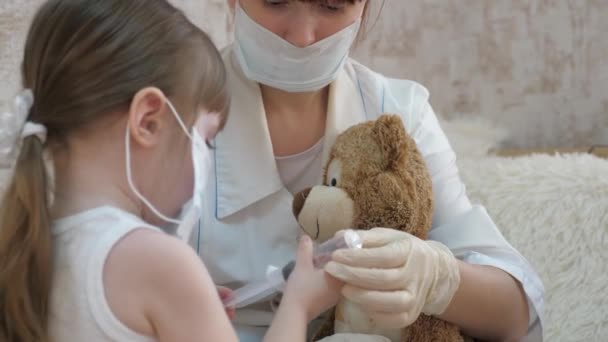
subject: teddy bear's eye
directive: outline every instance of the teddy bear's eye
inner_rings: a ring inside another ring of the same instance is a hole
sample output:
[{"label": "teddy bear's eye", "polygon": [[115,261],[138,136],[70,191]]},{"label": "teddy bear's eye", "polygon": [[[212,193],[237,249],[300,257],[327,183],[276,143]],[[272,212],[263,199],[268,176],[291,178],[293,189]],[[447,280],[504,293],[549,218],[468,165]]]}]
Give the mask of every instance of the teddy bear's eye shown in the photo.
[{"label": "teddy bear's eye", "polygon": [[339,187],[341,184],[341,178],[342,168],[341,161],[337,159],[335,159],[330,162],[327,171],[326,185],[333,187]]}]

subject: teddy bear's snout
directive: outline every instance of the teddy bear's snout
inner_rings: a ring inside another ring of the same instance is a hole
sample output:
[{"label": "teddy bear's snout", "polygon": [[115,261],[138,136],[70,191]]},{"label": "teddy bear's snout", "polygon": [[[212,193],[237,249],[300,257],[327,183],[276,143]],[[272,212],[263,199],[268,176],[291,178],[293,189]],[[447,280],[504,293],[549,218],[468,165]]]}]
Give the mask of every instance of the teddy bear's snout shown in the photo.
[{"label": "teddy bear's snout", "polygon": [[322,242],[334,236],[337,231],[342,229],[353,228],[353,223],[355,216],[355,209],[354,202],[346,191],[338,187],[316,186],[296,194],[292,203],[295,218],[302,230],[314,240]]},{"label": "teddy bear's snout", "polygon": [[299,216],[306,201],[306,200],[312,189],[313,188],[308,188],[296,194],[293,201],[292,206],[293,213],[296,218],[296,220]]}]

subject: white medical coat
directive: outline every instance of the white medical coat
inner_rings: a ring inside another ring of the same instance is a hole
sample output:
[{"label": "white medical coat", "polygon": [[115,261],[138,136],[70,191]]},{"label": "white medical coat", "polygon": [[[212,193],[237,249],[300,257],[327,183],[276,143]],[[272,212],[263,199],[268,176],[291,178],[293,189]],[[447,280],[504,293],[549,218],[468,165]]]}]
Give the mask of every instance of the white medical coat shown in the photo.
[{"label": "white medical coat", "polygon": [[[233,96],[229,117],[225,129],[216,137],[212,171],[204,198],[203,211],[200,228],[194,230],[190,240],[204,262],[216,284],[237,287],[245,283],[263,278],[268,265],[282,266],[295,257],[299,227],[291,211],[293,196],[284,188],[277,170],[259,86],[245,78],[229,47],[222,52],[228,73],[228,83]],[[541,280],[528,263],[504,238],[482,206],[471,204],[459,177],[454,154],[429,103],[429,93],[424,87],[412,81],[386,78],[350,59],[330,86],[330,91],[323,156],[325,161],[337,135],[352,125],[377,118],[381,113],[388,112],[401,115],[407,131],[415,140],[426,161],[433,180],[435,203],[433,227],[428,238],[445,243],[457,257],[471,264],[490,265],[504,270],[521,282],[528,297],[530,312],[530,327],[529,340],[542,340],[541,325],[543,313],[543,286]],[[261,305],[257,309],[238,309],[235,326],[242,341],[260,341],[273,315],[270,305]],[[323,171],[319,170],[319,183]]]}]

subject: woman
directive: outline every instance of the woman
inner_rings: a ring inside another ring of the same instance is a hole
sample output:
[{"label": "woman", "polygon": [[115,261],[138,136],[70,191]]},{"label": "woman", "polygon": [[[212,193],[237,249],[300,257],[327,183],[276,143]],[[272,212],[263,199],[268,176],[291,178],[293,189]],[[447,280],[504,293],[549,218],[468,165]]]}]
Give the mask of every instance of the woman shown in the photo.
[{"label": "woman", "polygon": [[[526,261],[503,237],[483,207],[471,205],[459,176],[453,152],[428,101],[429,95],[425,88],[411,81],[390,79],[376,73],[348,58],[349,51],[366,19],[370,2],[365,0],[228,0],[235,13],[235,43],[223,51],[233,97],[229,122],[215,140],[214,169],[200,227],[192,241],[217,284],[235,287],[263,276],[267,265],[281,265],[293,258],[299,229],[291,211],[292,194],[320,182],[322,165],[336,136],[353,124],[374,119],[384,112],[399,113],[424,156],[432,175],[436,204],[431,237],[437,244],[418,240],[404,233],[397,237],[380,228],[366,235],[365,240],[377,242],[372,250],[336,256],[325,269],[348,284],[343,292],[346,296],[372,310],[371,316],[383,324],[393,327],[407,326],[422,312],[435,315],[458,325],[469,334],[483,339],[516,340],[524,337],[540,339],[544,291],[541,281]],[[242,341],[259,341],[272,317],[272,303],[262,302],[237,311],[235,324]],[[379,276],[389,278],[398,268],[407,270],[408,279],[400,279],[387,291],[365,288],[366,279]],[[367,265],[370,269],[351,269],[352,265]],[[416,268],[417,263],[430,266]]]}]

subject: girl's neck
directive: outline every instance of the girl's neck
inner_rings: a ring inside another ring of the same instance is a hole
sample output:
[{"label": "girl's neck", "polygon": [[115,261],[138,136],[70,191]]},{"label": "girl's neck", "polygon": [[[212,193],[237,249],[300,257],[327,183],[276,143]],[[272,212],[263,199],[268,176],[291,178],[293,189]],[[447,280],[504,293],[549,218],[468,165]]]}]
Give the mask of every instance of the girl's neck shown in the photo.
[{"label": "girl's neck", "polygon": [[[139,216],[142,214],[141,206],[132,194],[125,179],[124,144],[120,139],[107,139],[107,135],[93,133],[82,139],[74,138],[67,142],[68,146],[53,154],[54,174],[54,200],[51,210],[52,217],[59,218],[73,215],[83,211],[102,206],[113,206]],[[106,130],[105,134],[112,134]],[[107,167],[113,165],[112,169]]]}]

